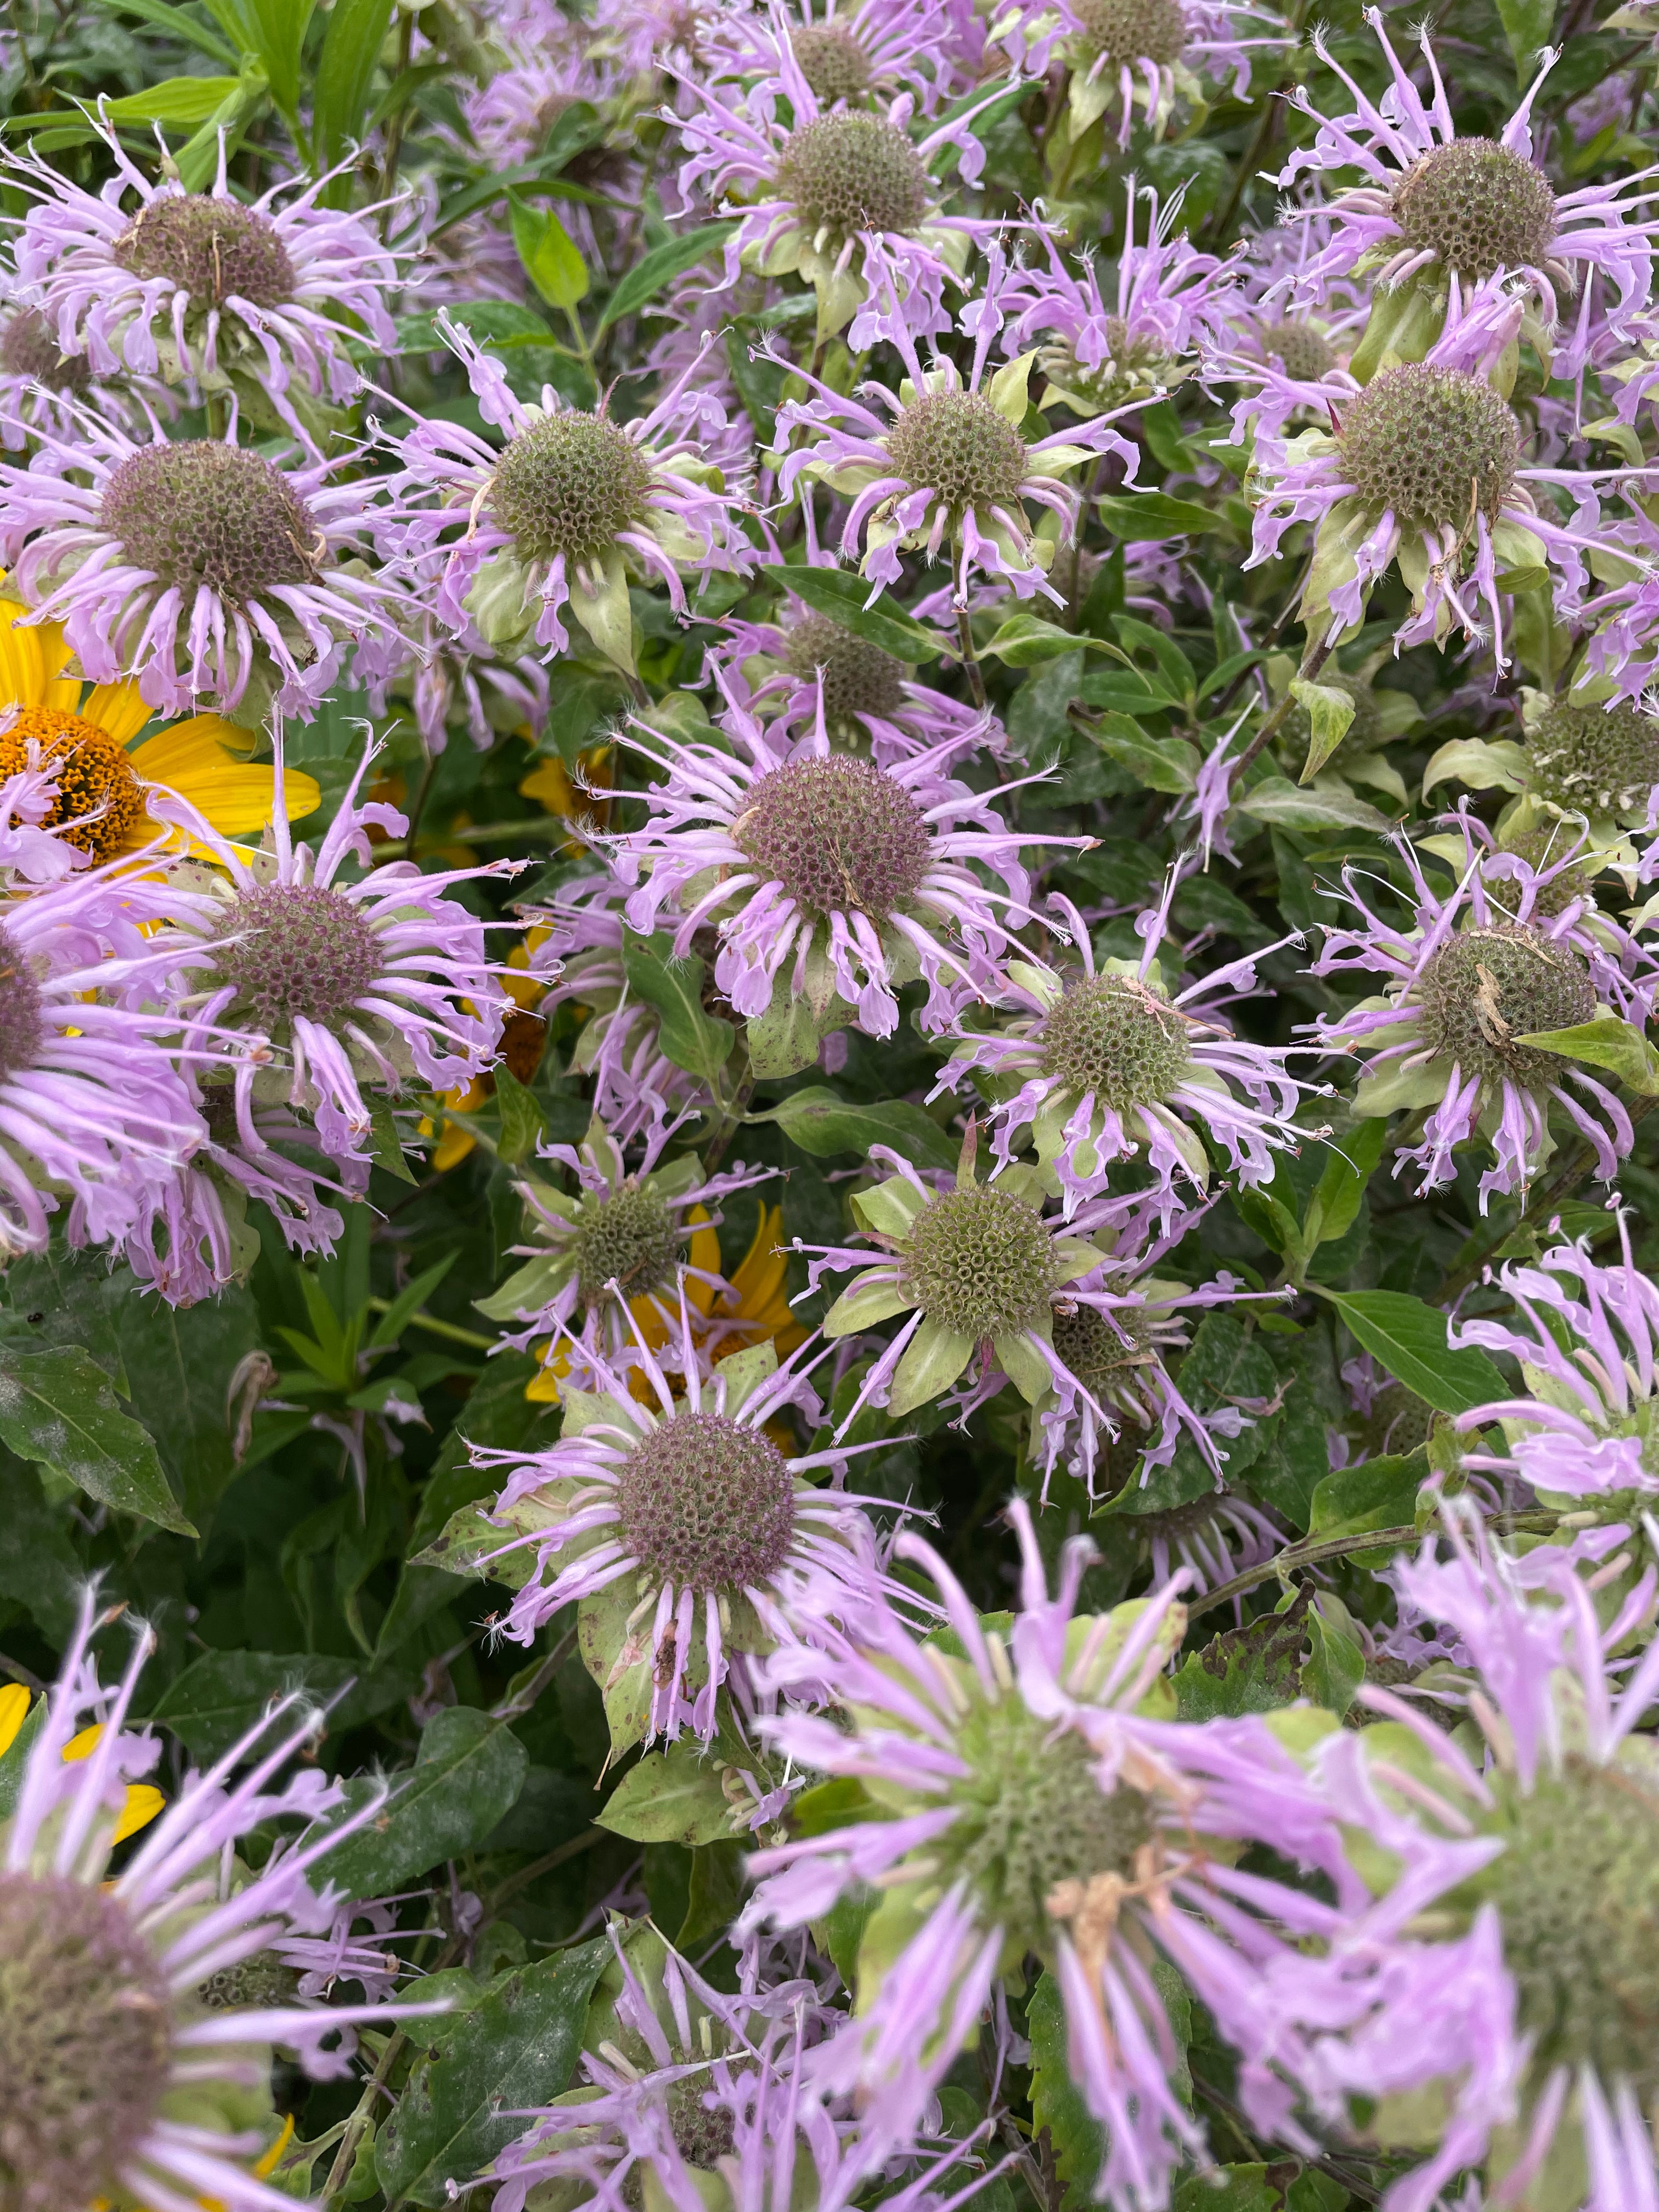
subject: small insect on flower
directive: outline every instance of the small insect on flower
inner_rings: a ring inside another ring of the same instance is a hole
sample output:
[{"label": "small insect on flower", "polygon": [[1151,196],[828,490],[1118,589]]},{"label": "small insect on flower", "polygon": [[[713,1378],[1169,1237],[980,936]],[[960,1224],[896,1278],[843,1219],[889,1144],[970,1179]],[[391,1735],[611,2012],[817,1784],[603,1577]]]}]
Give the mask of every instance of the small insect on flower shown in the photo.
[{"label": "small insect on flower", "polygon": [[436,613],[457,637],[480,636],[508,659],[540,645],[545,659],[570,648],[568,613],[616,668],[635,672],[627,583],[630,568],[665,585],[677,611],[686,607],[681,570],[742,569],[749,554],[720,471],[702,459],[699,442],[682,431],[695,362],[647,414],[624,422],[568,405],[548,386],[538,405],[519,401],[498,364],[441,313],[438,327],[465,366],[485,422],[507,434],[503,449],[458,424],[427,421],[386,443],[404,471],[400,487],[412,510],[392,534],[403,554],[437,571]]},{"label": "small insect on flower", "polygon": [[112,126],[100,129],[118,174],[96,196],[35,157],[14,157],[12,180],[34,200],[19,230],[15,248],[18,286],[67,362],[78,364],[82,379],[157,378],[200,392],[230,392],[270,427],[282,426],[315,452],[330,413],[357,393],[362,380],[349,348],[366,332],[380,352],[395,349],[397,338],[386,297],[401,282],[397,257],[382,246],[364,216],[321,205],[330,178],[296,189],[282,181],[250,204],[234,196],[226,180],[227,137],[220,138],[218,176],[210,191],[189,191],[174,178],[152,185],[124,152]]},{"label": "small insect on flower", "polygon": [[[1009,1630],[982,1623],[944,1561],[920,1538],[900,1536],[895,1550],[936,1586],[951,1633],[921,1644],[889,1607],[872,1601],[813,1646],[784,1646],[767,1665],[771,1680],[826,1685],[842,1711],[834,1718],[786,1711],[766,1732],[797,1761],[832,1778],[817,1833],[757,1853],[750,1863],[760,1883],[742,1924],[793,1928],[819,1918],[849,1892],[873,1896],[858,1960],[854,2014],[808,2058],[809,2076],[826,2089],[858,2097],[868,2171],[909,2145],[930,2099],[975,2033],[1004,1977],[1018,1987],[1033,1954],[1045,1971],[1036,1995],[1064,2020],[1073,2083],[1105,2134],[1095,2195],[1117,2212],[1165,2203],[1170,2174],[1183,2157],[1206,2157],[1201,2131],[1172,2081],[1175,2049],[1153,1968],[1170,1956],[1214,2012],[1223,2038],[1242,2040],[1241,1986],[1282,1948],[1246,1911],[1221,1907],[1216,1836],[1290,1838],[1275,1817],[1276,1778],[1301,1779],[1261,1720],[1181,1724],[1162,1668],[1186,1628],[1176,1583],[1106,1614],[1078,1614],[1079,1589],[1095,1548],[1085,1538],[1066,1541],[1052,1597],[1028,1506],[1018,1498],[1008,1510],[1021,1552],[1020,1609]],[[1250,1902],[1267,1919],[1280,1902],[1295,1915],[1296,1892],[1253,1875]],[[1265,2109],[1279,2087],[1261,2068],[1240,2073],[1244,2101]],[[1230,1941],[1213,1936],[1205,1916],[1225,1909]],[[1263,2112],[1258,2123],[1271,2137],[1284,2123]]]}]

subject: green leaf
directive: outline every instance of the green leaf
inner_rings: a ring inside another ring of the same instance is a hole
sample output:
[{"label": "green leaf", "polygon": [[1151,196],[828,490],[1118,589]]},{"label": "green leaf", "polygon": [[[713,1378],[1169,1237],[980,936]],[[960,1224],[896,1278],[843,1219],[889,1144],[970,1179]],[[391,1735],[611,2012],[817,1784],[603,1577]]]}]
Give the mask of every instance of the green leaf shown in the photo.
[{"label": "green leaf", "polygon": [[124,1293],[118,1310],[119,1340],[131,1412],[152,1437],[171,1487],[192,1520],[204,1528],[236,1471],[228,1398],[239,1364],[261,1344],[258,1312],[250,1291],[234,1285],[188,1308],[171,1308],[155,1297],[143,1297],[131,1273],[124,1268],[112,1279]]},{"label": "green leaf", "polygon": [[188,1537],[198,1533],[174,1501],[151,1437],[139,1423],[119,1409],[107,1377],[83,1348],[67,1346],[31,1353],[0,1348],[0,1436],[21,1457],[41,1464],[101,1503]]},{"label": "green leaf", "polygon": [[647,1753],[626,1774],[595,1819],[598,1825],[630,1840],[644,1844],[671,1843],[689,1848],[731,1838],[731,1810],[716,1765],[708,1752],[690,1739],[681,1739],[665,1751]]},{"label": "green leaf", "polygon": [[402,1332],[448,1273],[459,1254],[453,1251],[432,1267],[422,1272],[388,1305],[385,1313],[380,1316],[366,1346],[370,1352],[386,1349],[396,1344]]},{"label": "green leaf", "polygon": [[301,51],[317,0],[242,0],[244,18],[252,35],[252,45],[264,64],[273,98],[284,111],[292,114],[298,107],[301,87],[300,70]]},{"label": "green leaf", "polygon": [[1243,811],[1265,823],[1294,830],[1357,829],[1383,835],[1393,827],[1388,817],[1365,802],[1344,793],[1303,791],[1284,776],[1267,776],[1252,787],[1237,802]]},{"label": "green leaf", "polygon": [[1315,1603],[1306,1617],[1310,1653],[1302,1670],[1303,1690],[1316,1703],[1340,1718],[1346,1715],[1365,1677],[1365,1658],[1361,1645],[1352,1630],[1352,1620],[1340,1600],[1326,1595]]},{"label": "green leaf", "polygon": [[1340,1139],[1331,1141],[1328,1161],[1310,1206],[1303,1248],[1308,1251],[1344,1236],[1355,1221],[1370,1176],[1380,1158],[1388,1127],[1386,1117],[1369,1117]]},{"label": "green leaf", "polygon": [[1525,87],[1535,73],[1540,49],[1548,46],[1555,15],[1554,0],[1498,0],[1498,9],[1515,65],[1517,86]]},{"label": "green leaf", "polygon": [[[50,1641],[61,1648],[74,1632],[86,1575],[68,1536],[70,1517],[66,1501],[49,1504],[37,1471],[0,1447],[0,1479],[5,1509],[4,1535],[0,1543],[0,1599],[25,1608]],[[0,1820],[8,1808],[0,1805]]]},{"label": "green leaf", "polygon": [[1379,1290],[1343,1292],[1320,1288],[1319,1292],[1334,1305],[1352,1335],[1395,1378],[1437,1411],[1455,1415],[1510,1395],[1503,1374],[1479,1348],[1449,1349],[1446,1315],[1408,1294]]},{"label": "green leaf", "polygon": [[1056,2176],[1064,2189],[1057,2212],[1080,2212],[1093,2201],[1094,2185],[1105,2154],[1105,2132],[1092,2115],[1071,2073],[1064,2003],[1054,1976],[1045,1970],[1038,1980],[1029,2004],[1027,2025],[1030,2042],[1031,2099],[1034,2130],[1047,2130]]},{"label": "green leaf", "polygon": [[1135,494],[1103,495],[1095,503],[1102,521],[1115,535],[1127,542],[1146,542],[1226,528],[1225,518],[1206,507],[1156,490]]},{"label": "green leaf", "polygon": [[[326,1879],[350,1896],[379,1896],[400,1888],[429,1870],[471,1849],[488,1835],[516,1801],[528,1766],[528,1754],[507,1727],[483,1711],[459,1705],[441,1711],[423,1729],[414,1769],[392,1778],[392,1794],[372,1821],[355,1832],[323,1861]],[[378,1786],[369,1778],[358,1778],[345,1784],[346,1807],[331,1826],[372,1798]]]},{"label": "green leaf", "polygon": [[532,1156],[545,1127],[542,1108],[534,1092],[516,1078],[503,1060],[493,1071],[499,1121],[497,1152],[501,1160],[510,1165],[517,1165]]},{"label": "green leaf", "polygon": [[755,573],[775,585],[787,590],[811,608],[911,666],[935,659],[946,647],[946,641],[880,596],[868,607],[869,584],[852,571],[822,567],[776,563],[762,565]]},{"label": "green leaf", "polygon": [[1180,1718],[1184,1722],[1200,1722],[1280,1710],[1301,1697],[1301,1655],[1308,1637],[1305,1602],[1293,1598],[1285,1611],[1264,1613],[1237,1628],[1215,1636],[1202,1650],[1188,1656],[1173,1677]]},{"label": "green leaf", "polygon": [[143,92],[108,100],[106,112],[117,125],[158,123],[193,128],[214,117],[225,102],[239,94],[244,83],[241,76],[189,76],[168,77]]},{"label": "green leaf", "polygon": [[957,1165],[961,1143],[950,1138],[921,1108],[905,1101],[860,1102],[845,1100],[828,1086],[812,1085],[796,1091],[769,1113],[750,1115],[750,1121],[776,1123],[800,1149],[818,1158],[851,1152],[866,1157],[873,1144],[888,1145],[919,1166],[949,1169]]},{"label": "green leaf", "polygon": [[580,2051],[582,2029],[593,1990],[613,1954],[608,1939],[600,1936],[571,1951],[497,1976],[478,2002],[451,2021],[423,2023],[415,2031],[428,2053],[416,2063],[397,2106],[380,2124],[376,2143],[376,2173],[387,2200],[406,2201],[435,2212],[453,2203],[455,2190],[469,2187],[501,2150],[525,2132],[525,2112],[546,2106],[565,2093]]},{"label": "green leaf", "polygon": [[111,4],[124,14],[132,15],[198,48],[213,58],[234,69],[239,58],[234,49],[190,15],[186,9],[169,3],[171,0],[111,0]]},{"label": "green leaf", "polygon": [[653,248],[621,277],[606,302],[597,328],[600,332],[625,315],[637,312],[677,276],[722,246],[738,228],[735,223],[721,222],[702,226]]},{"label": "green leaf", "polygon": [[[319,170],[334,168],[362,131],[374,68],[392,18],[393,0],[335,0],[317,65],[313,108],[313,141]],[[330,203],[341,206],[349,201],[352,179],[343,174],[329,188]]]},{"label": "green leaf", "polygon": [[410,1186],[414,1186],[418,1179],[410,1169],[404,1150],[396,1118],[391,1106],[382,1099],[372,1107],[369,1151],[374,1164]]},{"label": "green leaf", "polygon": [[1659,1053],[1636,1025],[1605,1014],[1589,1022],[1559,1030],[1517,1035],[1514,1042],[1607,1070],[1620,1078],[1631,1090],[1642,1096],[1659,1096]]},{"label": "green leaf", "polygon": [[674,1064],[696,1077],[711,1092],[717,1091],[719,1075],[732,1051],[736,1034],[731,1024],[708,1014],[702,1005],[705,963],[696,956],[676,957],[671,937],[662,932],[647,940],[626,932],[623,941],[623,966],[630,990],[659,1012],[660,1048]]},{"label": "green leaf", "polygon": [[1190,792],[1194,787],[1200,759],[1194,747],[1181,738],[1158,738],[1146,735],[1127,714],[1112,711],[1097,724],[1085,725],[1085,732],[1100,749],[1128,769],[1149,789],[1174,793]]},{"label": "green leaf", "polygon": [[1412,1524],[1414,1517],[1419,1488],[1430,1472],[1425,1456],[1421,1454],[1382,1455],[1331,1472],[1315,1488],[1310,1516],[1309,1534],[1313,1537],[1333,1536]]},{"label": "green leaf", "polygon": [[590,289],[590,276],[581,255],[553,210],[529,210],[515,195],[509,198],[509,213],[514,242],[522,264],[539,295],[553,307],[566,313],[574,311]]},{"label": "green leaf", "polygon": [[1021,668],[1042,663],[1081,649],[1106,650],[1102,641],[1071,632],[1023,610],[1006,618],[990,641],[980,649],[981,655],[998,658],[1009,666]]},{"label": "green leaf", "polygon": [[1289,685],[1291,696],[1307,711],[1310,726],[1310,749],[1298,781],[1306,786],[1334,753],[1353,721],[1357,706],[1352,694],[1340,687],[1323,685],[1297,678]]},{"label": "green leaf", "polygon": [[1226,2165],[1182,2182],[1175,2198],[1175,2212],[1279,2212],[1285,2200],[1279,2189],[1269,2178],[1269,2168],[1263,2163]]},{"label": "green leaf", "polygon": [[176,1735],[198,1762],[211,1763],[253,1724],[273,1700],[298,1689],[319,1704],[343,1691],[358,1672],[349,1661],[313,1654],[281,1656],[246,1650],[210,1651],[194,1660],[165,1690],[149,1717]]}]

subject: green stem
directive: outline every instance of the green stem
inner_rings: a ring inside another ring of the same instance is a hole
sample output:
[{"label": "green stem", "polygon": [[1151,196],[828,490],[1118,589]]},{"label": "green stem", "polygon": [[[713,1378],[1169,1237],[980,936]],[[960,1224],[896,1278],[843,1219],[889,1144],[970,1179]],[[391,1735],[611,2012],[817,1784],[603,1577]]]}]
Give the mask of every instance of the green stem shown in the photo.
[{"label": "green stem", "polygon": [[[1399,1548],[1419,1542],[1423,1534],[1413,1523],[1317,1540],[1308,1540],[1290,1547],[1192,1601],[1186,1608],[1191,1620],[1250,1591],[1273,1577],[1358,1551]],[[1558,1526],[1558,1515],[1549,1511],[1502,1513],[1486,1518],[1484,1526],[1494,1533],[1549,1534]]]},{"label": "green stem", "polygon": [[[1296,702],[1288,686],[1284,696],[1268,714],[1252,741],[1231,765],[1230,785],[1237,784],[1285,720]],[[1306,651],[1296,680],[1312,681],[1334,651],[1334,642],[1328,639]]]},{"label": "green stem", "polygon": [[705,1176],[714,1172],[737,1130],[744,1121],[756,1082],[746,1041],[738,1045],[738,1057],[732,1089],[722,1109],[721,1118],[702,1154]]},{"label": "green stem", "polygon": [[983,709],[988,702],[982,672],[973,642],[969,612],[965,608],[958,608],[957,617],[960,656],[966,672],[974,703],[979,709]]},{"label": "green stem", "polygon": [[[418,1310],[408,1317],[407,1325],[419,1328],[435,1336],[466,1347],[487,1352],[494,1349],[497,1340],[443,1321]],[[390,1310],[391,1300],[372,1296],[367,1302],[370,1312],[383,1313]]]}]

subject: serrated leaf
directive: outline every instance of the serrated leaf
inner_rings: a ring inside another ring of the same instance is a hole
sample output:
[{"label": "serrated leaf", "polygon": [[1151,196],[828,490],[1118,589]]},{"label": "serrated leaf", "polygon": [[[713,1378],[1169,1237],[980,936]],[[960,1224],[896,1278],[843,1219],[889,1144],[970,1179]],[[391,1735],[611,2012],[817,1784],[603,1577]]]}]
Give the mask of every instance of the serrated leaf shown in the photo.
[{"label": "serrated leaf", "polygon": [[[392,1795],[369,1824],[356,1830],[322,1862],[326,1878],[349,1896],[380,1896],[396,1890],[481,1843],[515,1802],[529,1765],[526,1751],[503,1723],[475,1709],[458,1705],[440,1711],[423,1730],[413,1769],[392,1778]],[[344,1784],[346,1804],[330,1826],[369,1800],[380,1785],[364,1777]]]},{"label": "serrated leaf", "polygon": [[152,1437],[118,1406],[107,1376],[82,1346],[62,1346],[33,1353],[0,1347],[0,1436],[21,1458],[40,1463],[111,1509],[137,1516],[177,1534],[194,1537],[198,1530],[180,1510],[168,1486]]},{"label": "serrated leaf", "polygon": [[582,2028],[594,1987],[613,1955],[609,1941],[601,1936],[562,1954],[495,1977],[478,2002],[451,2021],[422,2024],[428,2055],[418,2061],[396,2106],[380,2124],[376,2148],[376,2172],[385,2197],[439,2212],[485,2170],[500,2151],[526,2131],[525,2112],[545,2107],[566,2091],[580,2052]]},{"label": "serrated leaf", "polygon": [[1430,1474],[1426,1458],[1420,1454],[1382,1455],[1330,1472],[1314,1490],[1308,1532],[1313,1538],[1356,1534],[1370,1529],[1407,1526],[1413,1522],[1419,1488]]},{"label": "serrated leaf", "polygon": [[1282,1709],[1301,1696],[1301,1655],[1307,1638],[1306,1603],[1296,1599],[1284,1613],[1270,1612],[1214,1637],[1204,1649],[1188,1656],[1173,1677],[1179,1716],[1183,1722],[1203,1722]]},{"label": "serrated leaf", "polygon": [[1502,1375],[1485,1352],[1474,1347],[1454,1350],[1448,1346],[1447,1316],[1409,1294],[1380,1290],[1346,1292],[1321,1289],[1319,1293],[1333,1303],[1352,1335],[1393,1377],[1437,1411],[1455,1415],[1507,1397],[1510,1394]]},{"label": "serrated leaf", "polygon": [[760,566],[756,574],[787,591],[811,609],[912,666],[937,659],[947,643],[938,634],[914,620],[883,596],[866,607],[871,586],[854,572],[823,567],[775,563]]},{"label": "serrated leaf", "polygon": [[1562,1030],[1518,1035],[1513,1042],[1551,1053],[1610,1072],[1639,1096],[1659,1096],[1659,1053],[1636,1025],[1607,1014]]},{"label": "serrated leaf", "polygon": [[1032,2120],[1035,2130],[1047,2131],[1055,2172],[1064,2190],[1057,2212],[1079,2212],[1093,2202],[1094,2185],[1105,2155],[1105,2131],[1091,2114],[1071,2073],[1065,2009],[1059,1984],[1047,1970],[1039,1978],[1029,2004],[1027,2025],[1030,2043]]},{"label": "serrated leaf", "polygon": [[956,1165],[961,1148],[959,1140],[952,1140],[922,1109],[907,1101],[850,1102],[827,1086],[812,1085],[793,1093],[769,1113],[750,1116],[753,1121],[775,1122],[804,1151],[818,1158],[851,1152],[866,1157],[872,1144],[888,1145],[919,1166],[949,1170]]},{"label": "serrated leaf", "polygon": [[1082,649],[1105,650],[1101,640],[1070,631],[1023,610],[1006,618],[987,644],[980,648],[981,657],[995,657],[1009,666],[1019,668],[1038,665]]},{"label": "serrated leaf", "polygon": [[677,276],[720,249],[738,228],[735,223],[720,222],[703,226],[655,247],[622,276],[609,296],[598,325],[599,332],[627,314],[637,312]]},{"label": "serrated leaf", "polygon": [[630,990],[656,1011],[659,1018],[659,1041],[664,1054],[676,1065],[697,1078],[712,1094],[717,1090],[720,1072],[730,1056],[736,1036],[732,1024],[708,1014],[702,1002],[706,964],[696,956],[675,957],[670,936],[660,933],[648,939],[625,933],[623,950],[624,969]]},{"label": "serrated leaf", "polygon": [[1105,526],[1126,543],[1147,542],[1226,528],[1225,518],[1206,507],[1158,491],[1103,495],[1094,504]]},{"label": "serrated leaf", "polygon": [[1321,1597],[1308,1613],[1309,1656],[1301,1673],[1304,1692],[1316,1704],[1341,1719],[1347,1712],[1365,1676],[1365,1655],[1352,1629],[1352,1620],[1340,1601],[1328,1595]]},{"label": "serrated leaf", "polygon": [[1340,687],[1324,685],[1298,678],[1290,683],[1290,694],[1308,713],[1310,728],[1309,751],[1299,780],[1302,785],[1309,784],[1338,748],[1353,720],[1357,705],[1352,693]]},{"label": "serrated leaf", "polygon": [[[1183,738],[1158,738],[1147,735],[1127,713],[1115,711],[1107,713],[1099,723],[1085,726],[1086,735],[1105,753],[1129,769],[1148,789],[1171,793],[1184,793],[1194,788],[1200,759],[1195,748]],[[1153,701],[1153,712],[1167,702]]]},{"label": "serrated leaf", "polygon": [[681,1739],[664,1751],[647,1753],[625,1775],[595,1819],[598,1825],[630,1840],[643,1844],[672,1843],[689,1849],[732,1838],[731,1808],[712,1756],[691,1739]]}]

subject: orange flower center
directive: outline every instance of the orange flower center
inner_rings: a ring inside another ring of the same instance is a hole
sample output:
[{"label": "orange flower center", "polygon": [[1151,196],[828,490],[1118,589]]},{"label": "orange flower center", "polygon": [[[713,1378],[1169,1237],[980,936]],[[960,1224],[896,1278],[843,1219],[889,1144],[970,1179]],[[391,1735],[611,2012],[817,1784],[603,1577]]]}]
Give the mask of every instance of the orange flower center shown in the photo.
[{"label": "orange flower center", "polygon": [[65,840],[101,863],[120,851],[144,810],[143,787],[127,754],[111,735],[80,716],[56,708],[30,705],[17,710],[9,727],[0,733],[0,779],[29,769],[31,743],[39,746],[39,766],[51,774],[58,785],[58,797],[46,821],[47,828],[73,823],[64,832]]}]

